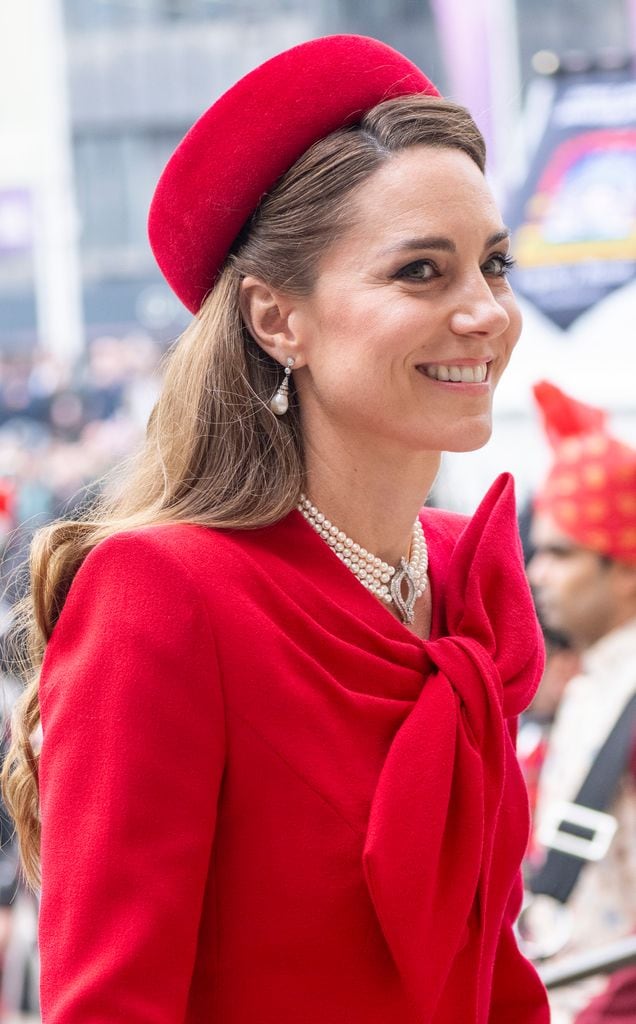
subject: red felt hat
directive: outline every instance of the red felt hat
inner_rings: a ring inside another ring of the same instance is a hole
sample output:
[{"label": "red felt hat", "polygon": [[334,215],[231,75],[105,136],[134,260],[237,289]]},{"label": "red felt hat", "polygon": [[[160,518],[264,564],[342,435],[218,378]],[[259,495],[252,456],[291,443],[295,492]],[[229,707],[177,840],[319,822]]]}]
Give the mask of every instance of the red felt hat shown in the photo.
[{"label": "red felt hat", "polygon": [[314,142],[340,128],[360,120],[364,113],[383,100],[416,93],[439,96],[435,87],[417,67],[397,51],[374,39],[352,35],[335,35],[306,42],[272,58],[248,74],[220,97],[197,121],[178,146],[160,177],[149,212],[149,237],[157,262],[169,285],[190,311],[196,313],[213,284],[237,236],[263,196]]},{"label": "red felt hat", "polygon": [[546,481],[535,497],[535,508],[551,517],[563,532],[582,546],[620,561],[636,565],[636,450],[611,435],[605,427],[606,415],[602,410],[576,401],[553,385],[543,382],[534,388],[534,394],[542,414],[545,428],[554,451],[554,462]]}]

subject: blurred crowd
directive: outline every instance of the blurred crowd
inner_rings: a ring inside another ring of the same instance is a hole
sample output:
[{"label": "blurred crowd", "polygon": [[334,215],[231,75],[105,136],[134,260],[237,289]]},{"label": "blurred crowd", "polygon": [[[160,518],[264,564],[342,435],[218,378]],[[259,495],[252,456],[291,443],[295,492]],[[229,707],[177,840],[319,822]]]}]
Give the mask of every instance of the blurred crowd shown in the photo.
[{"label": "blurred crowd", "polygon": [[147,335],[137,334],[122,338],[98,337],[88,345],[85,356],[74,364],[46,352],[0,354],[0,528],[5,537],[17,527],[30,529],[68,510],[82,488],[94,481],[134,447],[141,436],[157,390],[157,367],[162,354],[158,345]]}]

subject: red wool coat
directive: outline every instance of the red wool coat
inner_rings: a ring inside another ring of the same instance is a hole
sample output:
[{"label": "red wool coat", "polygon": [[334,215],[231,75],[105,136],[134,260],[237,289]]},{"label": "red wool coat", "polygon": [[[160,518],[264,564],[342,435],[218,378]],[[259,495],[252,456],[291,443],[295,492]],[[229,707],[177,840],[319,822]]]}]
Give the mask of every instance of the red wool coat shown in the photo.
[{"label": "red wool coat", "polygon": [[519,903],[518,869],[528,836],[527,801],[511,740],[512,722],[529,700],[541,668],[540,644],[519,554],[511,479],[501,477],[471,520],[430,509],[421,514],[429,543],[434,622],[430,641],[417,639],[366,591],[296,511],[269,529],[224,532],[184,525],[157,526],[114,537],[96,547],[79,570],[47,651],[40,685],[44,739],[41,760],[42,858],[41,954],[43,1024],[548,1024],[546,996],[534,970],[518,952],[511,928]]}]

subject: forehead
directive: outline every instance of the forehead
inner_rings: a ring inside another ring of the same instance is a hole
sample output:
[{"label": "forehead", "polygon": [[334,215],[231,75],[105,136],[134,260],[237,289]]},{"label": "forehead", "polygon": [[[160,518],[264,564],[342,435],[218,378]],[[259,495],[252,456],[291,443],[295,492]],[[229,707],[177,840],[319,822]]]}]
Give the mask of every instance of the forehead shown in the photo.
[{"label": "forehead", "polygon": [[562,531],[555,522],[552,517],[544,513],[535,513],[532,520],[531,529],[531,538],[534,545],[539,546],[557,546],[570,549],[578,547],[575,540]]},{"label": "forehead", "polygon": [[399,242],[405,232],[410,236],[413,232],[463,234],[474,230],[478,236],[492,234],[502,227],[501,217],[485,177],[471,158],[461,150],[415,146],[391,155],[370,177],[359,186],[352,197],[352,207],[358,233],[368,235],[382,231],[384,243],[392,238]]}]

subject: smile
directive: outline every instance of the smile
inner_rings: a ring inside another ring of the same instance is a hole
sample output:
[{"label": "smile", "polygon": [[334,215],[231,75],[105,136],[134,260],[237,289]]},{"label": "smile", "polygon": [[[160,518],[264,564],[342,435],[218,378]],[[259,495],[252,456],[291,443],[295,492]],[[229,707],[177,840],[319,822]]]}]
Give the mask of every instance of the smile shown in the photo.
[{"label": "smile", "polygon": [[416,367],[420,372],[425,374],[430,378],[438,381],[445,382],[471,384],[481,384],[486,380],[488,367],[486,362],[470,366],[462,365],[429,364]]}]

